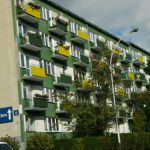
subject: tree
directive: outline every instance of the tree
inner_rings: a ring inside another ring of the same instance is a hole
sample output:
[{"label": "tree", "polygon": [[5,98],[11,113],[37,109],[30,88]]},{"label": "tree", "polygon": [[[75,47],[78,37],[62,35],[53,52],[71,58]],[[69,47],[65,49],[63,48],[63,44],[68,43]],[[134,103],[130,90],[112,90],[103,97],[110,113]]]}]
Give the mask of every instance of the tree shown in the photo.
[{"label": "tree", "polygon": [[[103,48],[105,48],[101,51],[97,52],[93,51],[92,54],[92,66],[90,75],[91,77],[92,82],[98,85],[93,90],[90,94],[93,94],[94,100],[95,98],[94,103],[91,98],[89,101],[85,102],[79,101],[76,105],[74,113],[75,122],[74,127],[74,135],[77,136],[96,136],[103,135],[106,131],[107,129],[111,127],[115,120],[116,112],[116,108],[112,107],[112,100],[111,102],[112,95],[111,86],[110,73],[109,62],[111,51],[104,44]],[[113,64],[117,64],[116,63],[118,59],[118,56],[114,56],[116,57],[113,57]],[[119,81],[118,84],[120,83],[120,76],[118,76],[116,80]],[[89,91],[88,93],[85,93],[85,95],[89,95]]]},{"label": "tree", "polygon": [[140,131],[140,128],[142,132],[143,131],[142,128],[142,126],[144,130],[146,125],[150,120],[150,95],[149,91],[142,91],[144,92],[136,93],[132,93],[131,98],[133,102],[133,107],[135,107],[135,111],[133,117],[133,123],[132,127],[136,133],[137,132]]},{"label": "tree", "polygon": [[89,136],[96,136],[103,135],[106,130],[112,125],[111,122],[113,122],[116,114],[113,108],[114,107],[109,106],[105,106],[101,104],[99,105],[94,105],[90,103],[77,103],[76,106],[76,110],[74,113],[75,122],[74,127],[74,136],[78,137]]},{"label": "tree", "polygon": [[26,150],[52,150],[54,149],[54,145],[52,139],[49,138],[48,135],[41,133],[39,134],[37,133],[32,136],[28,138],[30,139],[27,140],[27,146]]}]

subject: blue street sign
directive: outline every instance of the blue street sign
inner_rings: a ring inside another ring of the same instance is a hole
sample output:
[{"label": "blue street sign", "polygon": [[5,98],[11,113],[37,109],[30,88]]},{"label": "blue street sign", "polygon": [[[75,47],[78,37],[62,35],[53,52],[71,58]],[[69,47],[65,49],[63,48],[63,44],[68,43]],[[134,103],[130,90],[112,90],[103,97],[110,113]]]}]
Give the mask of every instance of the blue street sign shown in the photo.
[{"label": "blue street sign", "polygon": [[12,107],[6,107],[4,108],[0,108],[0,123],[4,123],[13,122],[13,112]]}]

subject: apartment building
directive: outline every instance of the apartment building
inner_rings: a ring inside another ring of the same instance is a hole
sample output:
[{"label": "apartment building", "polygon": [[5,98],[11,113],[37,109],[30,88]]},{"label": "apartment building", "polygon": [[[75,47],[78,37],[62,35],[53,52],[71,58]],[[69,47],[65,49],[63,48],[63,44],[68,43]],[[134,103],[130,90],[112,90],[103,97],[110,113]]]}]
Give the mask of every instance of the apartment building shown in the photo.
[{"label": "apartment building", "polygon": [[[1,67],[0,81],[0,136],[5,136],[6,134],[17,138],[21,141],[24,141],[35,132],[45,132],[58,139],[61,138],[69,138],[71,135],[71,131],[68,127],[72,124],[68,118],[68,112],[63,109],[61,94],[65,96],[68,93],[77,93],[77,99],[81,99],[84,101],[90,99],[91,90],[95,85],[90,79],[89,74],[89,70],[91,66],[91,61],[96,58],[97,53],[103,49],[104,44],[107,44],[110,50],[113,50],[114,45],[120,39],[115,36],[91,23],[86,20],[48,0],[5,0],[0,6],[0,17],[1,21],[0,36],[0,48],[1,52],[0,59],[0,69]],[[114,52],[119,58],[118,64],[121,68],[124,81],[132,81],[132,88],[128,88],[123,91],[129,98],[131,92],[138,92],[142,90],[146,90],[146,87],[149,83],[149,76],[143,71],[146,66],[149,53],[135,44],[122,41]],[[124,123],[120,124],[120,131],[125,133],[130,132],[128,122],[132,116],[124,119]],[[116,132],[113,127],[109,132]],[[74,99],[74,97],[70,97],[70,101]]]}]

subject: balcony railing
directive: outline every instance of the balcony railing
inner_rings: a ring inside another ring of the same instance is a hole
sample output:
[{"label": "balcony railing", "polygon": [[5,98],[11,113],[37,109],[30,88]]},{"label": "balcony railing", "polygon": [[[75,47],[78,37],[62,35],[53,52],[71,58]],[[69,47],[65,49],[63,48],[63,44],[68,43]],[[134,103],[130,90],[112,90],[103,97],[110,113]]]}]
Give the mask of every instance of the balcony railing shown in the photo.
[{"label": "balcony railing", "polygon": [[143,65],[144,64],[144,60],[143,56],[139,55],[135,61],[133,63],[137,65]]},{"label": "balcony railing", "polygon": [[36,67],[38,66],[33,66],[31,65],[30,69],[26,69],[25,73],[24,71],[23,79],[34,81],[43,81],[45,78],[46,77],[45,70],[44,68]]},{"label": "balcony railing", "polygon": [[74,63],[74,65],[81,67],[86,67],[89,63],[89,57],[86,56],[81,54],[80,57],[77,62]]},{"label": "balcony railing", "polygon": [[88,42],[88,33],[84,32],[85,31],[78,30],[76,35],[73,36],[72,41],[78,44],[84,44],[87,40]]},{"label": "balcony railing", "polygon": [[126,80],[134,80],[135,78],[135,77],[134,73],[126,71],[122,73],[123,79]]},{"label": "balcony railing", "polygon": [[77,82],[76,85],[77,90],[80,91],[86,92],[91,91],[94,89],[94,83],[90,80],[82,80],[81,82]]},{"label": "balcony railing", "polygon": [[114,50],[113,51],[113,57],[119,57],[120,55],[120,50],[116,49]]},{"label": "balcony railing", "polygon": [[93,43],[90,44],[91,50],[98,52],[104,50],[104,43],[97,39],[97,41],[96,45]]},{"label": "balcony railing", "polygon": [[68,58],[70,55],[70,49],[69,51],[70,47],[68,46],[58,46],[56,50],[55,51],[55,52],[52,57],[60,60],[64,61],[68,60]]},{"label": "balcony railing", "polygon": [[122,54],[120,57],[120,61],[126,63],[130,63],[132,61],[132,57],[131,54],[126,54],[125,58]]},{"label": "balcony railing", "polygon": [[32,33],[28,33],[27,36],[23,37],[21,37],[21,39],[20,43],[21,47],[32,51],[41,51],[42,49],[42,44],[43,46],[42,40],[40,36],[40,35]]},{"label": "balcony railing", "polygon": [[40,6],[37,5],[33,3],[29,3],[24,6],[17,6],[17,10],[18,16],[19,18],[29,22],[31,23],[35,23],[38,22],[41,17],[41,13]]},{"label": "balcony railing", "polygon": [[30,111],[28,110],[33,111],[43,111],[48,107],[47,98],[41,97],[33,97],[33,100],[25,99],[24,100],[24,106],[25,110],[27,110]]},{"label": "balcony railing", "polygon": [[71,75],[62,74],[58,77],[56,77],[56,81],[55,81],[54,85],[62,87],[68,87],[72,85],[72,79]]},{"label": "balcony railing", "polygon": [[145,75],[146,74],[140,73],[135,73],[135,81],[140,82],[144,82],[146,80]]},{"label": "balcony railing", "polygon": [[64,21],[61,19],[59,18],[61,17],[58,17],[54,19],[56,20],[52,22],[54,23],[49,27],[49,30],[50,32],[59,36],[65,36],[67,33],[68,23]]}]

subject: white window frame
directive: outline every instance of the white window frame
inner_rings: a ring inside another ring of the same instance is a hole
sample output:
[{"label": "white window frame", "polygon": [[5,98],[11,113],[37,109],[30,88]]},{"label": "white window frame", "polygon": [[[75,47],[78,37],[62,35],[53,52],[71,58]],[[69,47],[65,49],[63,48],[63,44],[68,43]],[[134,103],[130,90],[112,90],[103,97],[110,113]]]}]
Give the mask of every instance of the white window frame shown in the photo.
[{"label": "white window frame", "polygon": [[59,120],[56,118],[48,118],[46,119],[48,123],[47,122],[48,127],[47,128],[49,132],[59,132]]}]

